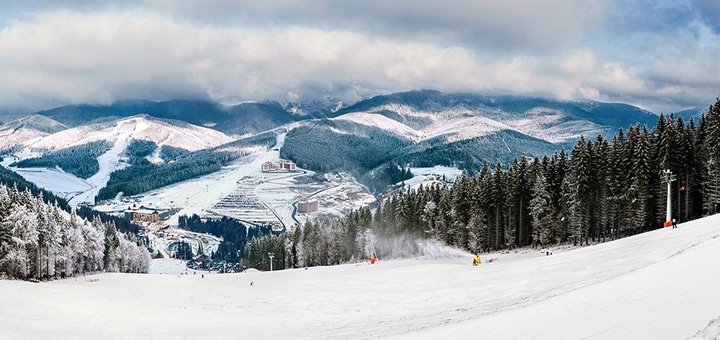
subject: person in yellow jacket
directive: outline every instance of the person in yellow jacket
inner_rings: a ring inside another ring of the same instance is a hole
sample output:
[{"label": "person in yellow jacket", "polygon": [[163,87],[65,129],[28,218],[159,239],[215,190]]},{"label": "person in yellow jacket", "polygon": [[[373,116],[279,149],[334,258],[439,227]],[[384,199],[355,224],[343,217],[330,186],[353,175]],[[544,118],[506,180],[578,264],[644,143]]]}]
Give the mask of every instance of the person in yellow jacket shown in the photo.
[{"label": "person in yellow jacket", "polygon": [[479,255],[475,255],[473,259],[472,264],[473,266],[477,266],[477,265],[481,264],[481,257]]}]

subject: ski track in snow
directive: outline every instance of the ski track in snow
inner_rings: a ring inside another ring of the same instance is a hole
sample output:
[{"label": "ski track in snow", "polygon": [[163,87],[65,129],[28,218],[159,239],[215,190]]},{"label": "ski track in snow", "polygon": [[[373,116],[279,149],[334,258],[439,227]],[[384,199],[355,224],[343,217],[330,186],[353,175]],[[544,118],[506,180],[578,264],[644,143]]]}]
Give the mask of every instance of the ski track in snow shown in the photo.
[{"label": "ski track in snow", "polygon": [[99,165],[99,171],[85,181],[92,186],[92,189],[86,191],[74,197],[70,202],[73,206],[83,202],[89,202],[93,203],[95,197],[99,192],[108,182],[113,171],[120,169],[124,166],[120,162],[120,155],[124,152],[128,145],[130,136],[134,131],[148,127],[144,124],[137,123],[133,131],[122,132],[120,123],[116,128],[114,132],[118,135],[112,148],[97,158]]},{"label": "ski track in snow", "polygon": [[[415,339],[460,338],[514,339],[521,338],[556,339],[598,338],[629,339],[680,339],[695,334],[695,338],[711,338],[716,330],[720,295],[716,292],[720,274],[715,268],[720,252],[720,215],[682,224],[677,229],[662,229],[615,241],[544,256],[530,250],[525,254],[489,254],[500,261],[472,267],[468,258],[383,261],[374,266],[363,263],[282,271],[200,276],[107,274],[95,275],[100,281],[89,283],[80,278],[39,284],[13,281],[0,282],[0,304],[13,307],[0,310],[0,328],[7,339],[24,338],[192,338],[205,337],[231,339],[239,337],[324,339],[393,337]],[[112,305],[112,312],[102,312]]]}]

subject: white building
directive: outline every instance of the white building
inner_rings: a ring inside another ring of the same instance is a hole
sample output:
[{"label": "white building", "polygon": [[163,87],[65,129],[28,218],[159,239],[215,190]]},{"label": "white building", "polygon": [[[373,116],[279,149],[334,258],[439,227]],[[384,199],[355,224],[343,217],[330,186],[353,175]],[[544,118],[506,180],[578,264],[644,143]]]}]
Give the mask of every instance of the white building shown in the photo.
[{"label": "white building", "polygon": [[295,163],[287,160],[277,160],[279,161],[272,162],[270,161],[262,163],[261,168],[262,172],[292,172],[297,171],[297,167]]}]

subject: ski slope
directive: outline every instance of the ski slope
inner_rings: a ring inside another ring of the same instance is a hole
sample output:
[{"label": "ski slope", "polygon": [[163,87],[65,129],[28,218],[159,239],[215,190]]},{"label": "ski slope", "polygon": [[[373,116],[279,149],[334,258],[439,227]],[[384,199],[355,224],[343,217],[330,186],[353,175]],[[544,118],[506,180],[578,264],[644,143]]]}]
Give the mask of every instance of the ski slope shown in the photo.
[{"label": "ski slope", "polygon": [[179,338],[235,339],[239,338],[304,339],[373,338],[436,339],[440,338],[535,339],[715,339],[719,334],[720,301],[718,260],[720,256],[720,214],[704,219],[682,224],[676,229],[663,229],[616,241],[545,256],[539,252],[522,254],[492,254],[500,260],[472,267],[469,255],[452,258],[381,261],[378,265],[358,264],[269,272],[253,271],[241,274],[169,275],[102,274],[91,277],[36,284],[16,281],[0,281],[0,325],[3,339],[110,338],[135,339]]}]

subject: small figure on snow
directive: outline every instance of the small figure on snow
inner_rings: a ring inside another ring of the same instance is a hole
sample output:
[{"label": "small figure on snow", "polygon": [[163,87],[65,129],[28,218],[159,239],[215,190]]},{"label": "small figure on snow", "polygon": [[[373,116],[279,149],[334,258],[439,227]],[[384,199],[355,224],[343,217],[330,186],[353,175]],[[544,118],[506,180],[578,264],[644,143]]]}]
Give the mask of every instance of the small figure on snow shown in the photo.
[{"label": "small figure on snow", "polygon": [[479,266],[477,265],[481,264],[481,257],[479,255],[475,255],[473,259],[472,264],[474,266]]},{"label": "small figure on snow", "polygon": [[254,282],[252,280],[250,283],[250,286],[253,286]]},{"label": "small figure on snow", "polygon": [[672,221],[672,227],[673,229],[677,228],[676,219],[673,218]]}]

